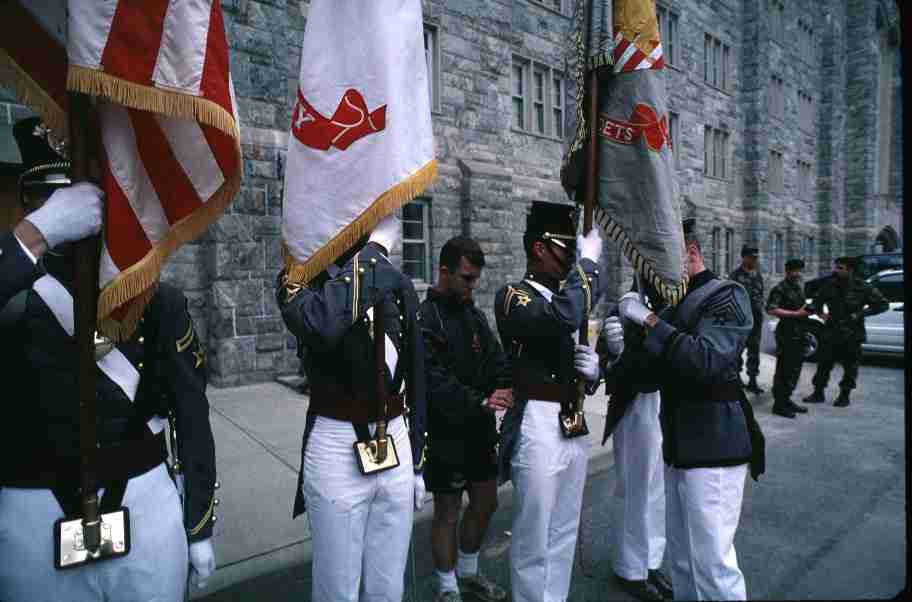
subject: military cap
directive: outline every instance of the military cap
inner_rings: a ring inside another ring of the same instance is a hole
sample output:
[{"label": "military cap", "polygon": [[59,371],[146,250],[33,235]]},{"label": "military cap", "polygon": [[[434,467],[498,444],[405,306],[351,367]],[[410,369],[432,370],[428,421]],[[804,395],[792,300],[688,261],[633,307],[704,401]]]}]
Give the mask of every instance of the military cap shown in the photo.
[{"label": "military cap", "polygon": [[840,264],[845,266],[848,268],[853,268],[856,263],[856,258],[851,256],[842,256],[835,259],[834,263]]},{"label": "military cap", "polygon": [[682,221],[682,225],[683,231],[685,237],[695,235],[696,233],[696,218],[687,218]]},{"label": "military cap", "polygon": [[805,268],[805,262],[801,259],[797,258],[793,258],[786,261],[785,266],[785,271],[800,270]]},{"label": "military cap", "polygon": [[37,116],[19,120],[12,129],[22,160],[22,171],[19,177],[19,189],[20,199],[24,188],[54,187],[70,185],[69,171],[70,163],[61,154],[62,144],[54,140],[46,127]]},{"label": "military cap", "polygon": [[746,244],[742,246],[741,253],[741,257],[751,256],[755,256],[759,255],[759,250],[757,247]]},{"label": "military cap", "polygon": [[576,244],[576,230],[577,214],[575,206],[563,204],[534,201],[530,211],[527,215],[525,237],[535,240],[544,240],[567,249],[574,251]]}]

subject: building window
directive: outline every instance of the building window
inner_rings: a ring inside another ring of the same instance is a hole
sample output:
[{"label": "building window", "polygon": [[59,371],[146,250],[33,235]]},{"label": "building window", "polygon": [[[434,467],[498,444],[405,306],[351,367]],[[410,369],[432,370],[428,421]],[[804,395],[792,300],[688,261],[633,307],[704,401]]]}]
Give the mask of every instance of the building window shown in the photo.
[{"label": "building window", "polygon": [[814,33],[811,27],[802,20],[798,20],[798,53],[805,62],[813,64],[815,57],[815,46]]},{"label": "building window", "polygon": [[724,259],[724,267],[726,275],[733,270],[734,252],[734,233],[732,229],[726,229],[725,234]]},{"label": "building window", "polygon": [[874,194],[889,194],[891,190],[892,160],[892,147],[894,130],[898,131],[893,106],[894,84],[893,80],[896,67],[897,48],[890,40],[887,27],[883,27],[878,33],[879,37],[878,43],[879,59],[878,63],[877,126],[875,130],[876,144],[874,150],[874,156],[875,174],[873,188]]},{"label": "building window", "polygon": [[729,133],[722,130],[706,126],[704,130],[704,175],[720,179],[728,179],[730,169],[728,162]]},{"label": "building window", "polygon": [[730,49],[729,45],[709,34],[705,34],[704,41],[704,81],[714,87],[724,90],[728,90],[730,86]]},{"label": "building window", "polygon": [[774,233],[772,258],[773,262],[773,273],[779,274],[783,272],[784,268],[784,250],[783,237],[781,233]]},{"label": "building window", "polygon": [[657,4],[656,7],[660,33],[660,39],[663,49],[663,54],[665,62],[670,65],[677,65],[679,60],[678,51],[678,25],[679,17],[677,13],[670,10],[661,4]]},{"label": "building window", "polygon": [[721,255],[721,231],[719,227],[714,227],[712,231],[711,243],[712,247],[712,271],[719,275],[721,265],[720,261]]},{"label": "building window", "polygon": [[806,236],[804,243],[803,255],[803,259],[808,265],[814,260],[816,252],[815,243],[815,239],[811,236]]},{"label": "building window", "polygon": [[564,97],[565,85],[562,73],[540,63],[514,56],[512,67],[512,103],[513,117],[512,121],[514,129],[543,136],[562,139],[564,131]]},{"label": "building window", "polygon": [[799,127],[803,130],[810,132],[814,131],[814,124],[815,118],[813,104],[813,98],[809,93],[799,90],[797,94],[798,100],[798,115]]},{"label": "building window", "polygon": [[438,31],[435,26],[424,24],[424,46],[427,69],[430,104],[431,111],[440,111],[440,81]]},{"label": "building window", "polygon": [[797,161],[798,181],[798,196],[800,200],[807,201],[811,201],[813,193],[812,178],[812,167],[810,163],[799,160]]},{"label": "building window", "polygon": [[783,0],[770,0],[769,12],[770,22],[771,38],[782,45],[785,41],[785,6]]},{"label": "building window", "polygon": [[771,78],[769,105],[770,114],[779,119],[784,119],[785,107],[784,79],[774,74]]},{"label": "building window", "polygon": [[784,191],[783,164],[783,155],[780,151],[770,150],[769,171],[768,177],[769,183],[769,191],[773,193],[782,194]]},{"label": "building window", "polygon": [[430,239],[430,200],[420,198],[406,204],[402,208],[402,251],[403,255],[402,264],[403,272],[414,280],[431,283]]},{"label": "building window", "polygon": [[674,112],[669,112],[669,139],[668,141],[671,149],[673,160],[673,164],[676,168],[679,164],[680,158],[680,152],[678,142],[680,139],[680,122],[679,115]]},{"label": "building window", "polygon": [[569,0],[531,0],[532,3],[547,7],[548,8],[565,15],[568,9]]}]

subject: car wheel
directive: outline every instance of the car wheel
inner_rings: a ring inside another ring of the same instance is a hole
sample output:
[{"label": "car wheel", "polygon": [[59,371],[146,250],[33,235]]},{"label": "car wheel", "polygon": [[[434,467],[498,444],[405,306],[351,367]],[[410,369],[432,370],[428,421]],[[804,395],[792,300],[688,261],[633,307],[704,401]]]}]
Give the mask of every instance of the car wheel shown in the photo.
[{"label": "car wheel", "polygon": [[819,349],[819,337],[820,333],[818,329],[812,328],[806,331],[804,336],[805,340],[804,359],[807,362],[816,362]]}]

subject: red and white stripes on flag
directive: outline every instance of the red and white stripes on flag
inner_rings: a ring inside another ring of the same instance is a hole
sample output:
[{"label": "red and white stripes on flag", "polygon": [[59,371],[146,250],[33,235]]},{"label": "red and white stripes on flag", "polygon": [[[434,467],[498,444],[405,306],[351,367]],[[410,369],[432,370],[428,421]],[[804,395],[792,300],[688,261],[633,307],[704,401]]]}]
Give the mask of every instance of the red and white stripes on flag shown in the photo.
[{"label": "red and white stripes on flag", "polygon": [[[135,327],[165,259],[182,244],[199,236],[223,211],[239,188],[241,173],[240,139],[228,60],[228,48],[219,0],[169,0],[117,1],[69,0],[66,49],[69,62],[66,84],[68,90],[95,96],[101,130],[102,186],[106,194],[106,215],[100,272],[99,331],[118,340],[130,335]],[[44,72],[30,53],[12,49],[0,57],[0,62],[15,56],[22,60],[16,67],[20,73]],[[65,114],[66,107],[55,107]]]}]

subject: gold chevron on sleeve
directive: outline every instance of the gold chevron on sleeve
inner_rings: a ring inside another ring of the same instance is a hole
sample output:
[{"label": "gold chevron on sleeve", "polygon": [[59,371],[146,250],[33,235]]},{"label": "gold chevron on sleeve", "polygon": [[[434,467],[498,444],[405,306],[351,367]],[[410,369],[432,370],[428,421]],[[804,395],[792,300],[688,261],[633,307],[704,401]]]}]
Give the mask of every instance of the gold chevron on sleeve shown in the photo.
[{"label": "gold chevron on sleeve", "polygon": [[175,343],[177,352],[181,353],[187,349],[193,341],[195,337],[195,333],[193,327],[192,321],[188,320],[188,329],[186,333],[179,339]]}]

